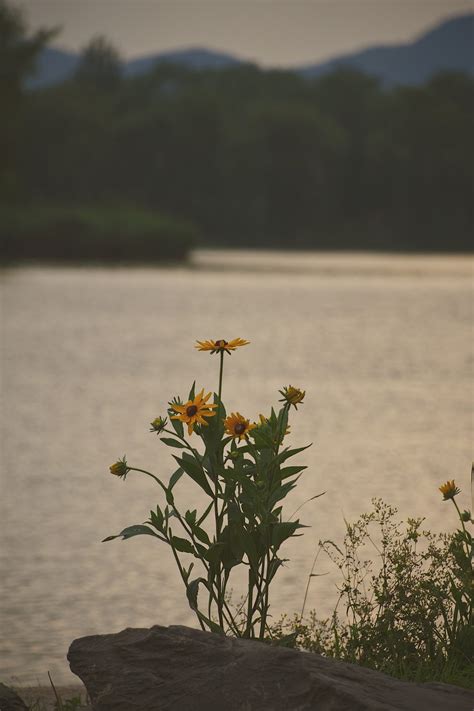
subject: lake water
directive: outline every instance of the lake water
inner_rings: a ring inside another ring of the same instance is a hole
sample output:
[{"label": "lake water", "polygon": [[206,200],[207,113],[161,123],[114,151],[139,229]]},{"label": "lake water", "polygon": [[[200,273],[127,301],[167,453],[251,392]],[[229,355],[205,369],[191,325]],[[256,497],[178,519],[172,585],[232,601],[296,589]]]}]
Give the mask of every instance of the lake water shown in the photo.
[{"label": "lake water", "polygon": [[[317,541],[329,537],[341,540],[345,521],[370,508],[370,498],[378,495],[399,508],[401,517],[424,515],[434,531],[455,526],[452,506],[442,502],[437,486],[454,477],[462,489],[460,506],[470,507],[469,476],[471,459],[473,342],[472,317],[472,261],[467,257],[230,253],[198,252],[188,268],[14,268],[2,270],[2,391],[1,572],[2,681],[45,682],[48,668],[58,683],[72,680],[64,655],[74,637],[154,624],[196,624],[168,550],[145,537],[102,544],[100,540],[130,524],[143,522],[160,496],[154,483],[136,473],[123,482],[107,473],[110,464],[125,453],[130,464],[151,469],[166,479],[171,471],[169,450],[149,431],[149,421],[165,411],[167,401],[175,394],[186,396],[192,381],[209,390],[217,387],[218,358],[194,350],[195,339],[246,337],[252,343],[226,359],[224,398],[227,408],[254,419],[277,401],[280,387],[291,384],[307,390],[305,403],[292,418],[292,443],[315,443],[300,458],[308,466],[286,510],[289,515],[309,496],[326,490],[326,495],[301,509],[301,521],[312,526],[283,549],[290,561],[277,577],[272,601],[274,615],[299,610]],[[312,583],[308,605],[327,615],[335,601],[334,570],[323,560],[317,572],[332,572]],[[193,484],[180,484],[185,503],[201,505],[202,499]]]}]

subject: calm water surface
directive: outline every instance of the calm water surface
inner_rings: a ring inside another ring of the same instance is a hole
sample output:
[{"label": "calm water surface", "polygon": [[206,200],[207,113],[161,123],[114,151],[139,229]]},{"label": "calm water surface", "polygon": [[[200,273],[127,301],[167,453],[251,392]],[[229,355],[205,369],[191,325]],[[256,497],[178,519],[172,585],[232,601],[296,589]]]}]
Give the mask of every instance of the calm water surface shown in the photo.
[{"label": "calm water surface", "polygon": [[[278,576],[273,599],[273,613],[298,611],[318,538],[343,536],[343,516],[350,519],[370,507],[370,497],[379,496],[399,507],[401,517],[424,514],[435,531],[455,525],[451,508],[440,501],[439,484],[454,476],[463,490],[460,503],[467,508],[472,434],[472,262],[466,257],[421,257],[362,255],[223,254],[200,251],[191,267],[170,269],[10,268],[2,271],[2,396],[1,567],[3,587],[0,604],[2,680],[44,681],[48,668],[58,682],[71,680],[65,656],[71,640],[78,636],[116,631],[128,626],[195,624],[168,550],[145,538],[101,544],[101,539],[145,518],[160,496],[152,482],[132,475],[124,483],[107,473],[110,463],[126,452],[129,463],[151,469],[165,478],[170,474],[169,451],[148,430],[150,421],[163,411],[173,394],[186,395],[192,379],[207,389],[217,388],[217,359],[193,349],[195,339],[244,337],[253,342],[226,360],[224,397],[228,410],[237,410],[254,419],[277,401],[279,388],[290,383],[307,389],[306,402],[292,419],[294,444],[315,443],[301,458],[308,466],[287,508],[288,515],[309,496],[327,490],[326,495],[302,509],[301,520],[310,526],[303,537],[290,541],[284,553],[292,560]],[[334,601],[334,574],[314,579],[308,606],[328,614]],[[191,505],[202,501],[193,484],[181,484],[181,496]],[[319,572],[332,571],[329,563],[321,562]]]}]

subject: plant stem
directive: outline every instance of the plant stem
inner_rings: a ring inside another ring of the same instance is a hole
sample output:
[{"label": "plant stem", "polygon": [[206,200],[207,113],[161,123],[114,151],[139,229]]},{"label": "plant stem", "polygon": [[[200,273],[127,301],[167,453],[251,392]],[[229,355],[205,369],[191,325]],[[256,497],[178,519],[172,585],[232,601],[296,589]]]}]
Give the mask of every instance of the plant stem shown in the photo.
[{"label": "plant stem", "polygon": [[[214,494],[214,508],[215,520],[216,542],[220,540],[221,526],[221,518],[219,512],[218,503],[219,483],[217,469],[214,474],[214,483],[215,487]],[[224,602],[225,591],[222,587],[221,566],[218,562],[216,574],[216,585],[218,596],[218,607],[219,623],[223,628],[223,613],[222,609]],[[217,420],[217,434],[220,430],[220,417],[221,407],[222,387],[223,375],[224,357],[225,353],[221,350],[220,357],[218,396],[218,405],[216,418]],[[217,456],[216,458],[216,466],[217,464]]]},{"label": "plant stem", "polygon": [[160,480],[160,479],[151,473],[145,470],[134,467],[128,467],[129,471],[134,471],[142,473],[144,473],[152,478],[156,481],[166,494],[167,492],[167,488]]}]

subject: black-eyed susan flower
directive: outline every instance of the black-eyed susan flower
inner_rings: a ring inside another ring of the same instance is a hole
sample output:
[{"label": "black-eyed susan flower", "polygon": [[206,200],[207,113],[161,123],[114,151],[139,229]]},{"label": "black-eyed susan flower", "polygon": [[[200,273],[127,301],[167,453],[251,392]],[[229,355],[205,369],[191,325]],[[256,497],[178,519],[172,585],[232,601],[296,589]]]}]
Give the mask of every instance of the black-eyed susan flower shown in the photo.
[{"label": "black-eyed susan flower", "polygon": [[170,417],[173,419],[177,419],[187,424],[188,428],[188,434],[191,435],[194,429],[195,424],[208,425],[204,418],[209,418],[217,414],[211,410],[218,405],[213,403],[208,404],[207,401],[211,395],[211,391],[204,397],[204,388],[200,393],[196,395],[194,399],[183,404],[171,403],[171,408],[179,414]]},{"label": "black-eyed susan flower", "polygon": [[229,342],[224,339],[201,341],[197,341],[195,348],[201,351],[209,351],[213,354],[216,353],[225,353],[231,354],[231,351],[235,351],[239,347],[248,345],[250,342],[240,338],[236,338]]},{"label": "black-eyed susan flower", "polygon": [[110,472],[114,475],[124,479],[130,470],[127,464],[125,454],[124,457],[118,460],[113,464],[109,468]]},{"label": "black-eyed susan flower", "polygon": [[283,396],[280,402],[286,402],[289,406],[293,405],[297,410],[297,405],[302,403],[305,396],[305,391],[299,389],[290,385],[284,388],[278,392]]},{"label": "black-eyed susan flower", "polygon": [[455,481],[451,480],[446,482],[446,483],[439,487],[439,491],[443,494],[443,500],[454,499],[455,496],[460,493],[460,489],[455,485]]},{"label": "black-eyed susan flower", "polygon": [[167,424],[167,417],[164,418],[160,416],[156,418],[150,423],[151,427],[150,432],[155,432],[159,434],[164,430]]},{"label": "black-eyed susan flower", "polygon": [[233,413],[224,420],[225,429],[227,434],[231,435],[234,439],[238,438],[240,441],[246,438],[249,432],[257,426],[256,424],[250,424],[249,420],[244,418],[239,412]]}]

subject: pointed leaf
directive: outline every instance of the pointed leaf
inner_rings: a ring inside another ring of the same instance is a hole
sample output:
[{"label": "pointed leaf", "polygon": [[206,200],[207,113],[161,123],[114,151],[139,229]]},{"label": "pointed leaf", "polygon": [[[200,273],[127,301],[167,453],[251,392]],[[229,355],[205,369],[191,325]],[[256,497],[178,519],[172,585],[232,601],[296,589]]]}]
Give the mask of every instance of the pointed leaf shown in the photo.
[{"label": "pointed leaf", "polygon": [[180,458],[175,455],[172,455],[182,469],[210,496],[213,496],[213,492],[210,486],[206,476],[203,470],[195,460],[191,458]]},{"label": "pointed leaf", "polygon": [[188,553],[194,554],[194,548],[191,543],[187,540],[176,536],[172,536],[171,539],[172,546],[179,552]]},{"label": "pointed leaf", "polygon": [[168,489],[171,490],[176,484],[184,473],[183,469],[180,466],[171,476],[168,485]]},{"label": "pointed leaf", "polygon": [[187,445],[179,441],[169,437],[163,437],[159,439],[169,447],[182,448],[186,448]]}]

